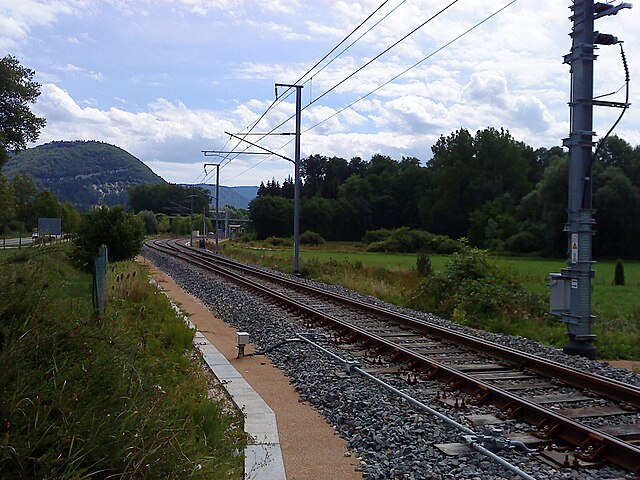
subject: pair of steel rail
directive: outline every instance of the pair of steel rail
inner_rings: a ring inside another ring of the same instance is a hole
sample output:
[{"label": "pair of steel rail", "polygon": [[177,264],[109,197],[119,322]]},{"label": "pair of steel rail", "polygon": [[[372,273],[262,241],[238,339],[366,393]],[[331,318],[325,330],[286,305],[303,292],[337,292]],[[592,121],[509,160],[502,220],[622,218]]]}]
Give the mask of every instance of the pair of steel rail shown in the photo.
[{"label": "pair of steel rail", "polygon": [[640,447],[560,414],[552,410],[433,359],[368,330],[323,312],[312,306],[268,287],[245,276],[243,272],[295,290],[300,290],[401,325],[413,331],[425,334],[508,363],[515,369],[526,370],[617,402],[634,409],[640,409],[640,389],[622,382],[568,367],[553,361],[503,346],[454,330],[335,293],[280,275],[272,275],[261,269],[188,247],[175,240],[167,241],[152,240],[145,243],[149,248],[178,257],[191,264],[216,273],[257,293],[268,297],[299,312],[308,319],[330,326],[368,343],[373,344],[396,360],[403,360],[430,379],[442,381],[451,389],[467,394],[477,402],[494,405],[510,418],[516,418],[537,427],[541,439],[560,439],[580,449],[586,462],[608,461],[636,474],[640,474]]}]

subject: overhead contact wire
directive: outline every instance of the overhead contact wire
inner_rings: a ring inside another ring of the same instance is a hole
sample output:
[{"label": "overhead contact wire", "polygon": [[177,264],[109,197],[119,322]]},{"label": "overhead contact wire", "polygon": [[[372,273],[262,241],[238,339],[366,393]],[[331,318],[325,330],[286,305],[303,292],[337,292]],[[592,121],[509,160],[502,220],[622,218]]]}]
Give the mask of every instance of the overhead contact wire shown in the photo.
[{"label": "overhead contact wire", "polygon": [[[411,31],[381,52],[372,59],[363,65],[301,109],[304,110],[322,98],[372,63],[437,17],[458,2],[460,0],[453,0],[451,3],[444,7]],[[431,54],[432,55],[441,50],[491,18],[518,0],[513,0],[510,3],[447,44]],[[397,78],[424,61],[430,57],[427,57],[368,94],[366,96],[370,95],[384,86]],[[259,139],[262,139],[269,135],[295,117],[293,114]],[[232,178],[235,178],[249,171],[263,163],[268,159],[264,159],[255,164]],[[312,128],[335,116],[338,112],[315,125]],[[291,139],[279,148],[283,148],[291,143]],[[342,111],[350,106],[346,106]],[[363,97],[352,104],[362,99]]]},{"label": "overhead contact wire", "polygon": [[[385,0],[370,14],[345,37],[317,62],[302,75],[294,84],[298,83],[313,71],[319,65],[334,52],[381,9],[387,4],[389,0]],[[278,99],[274,100],[261,116],[254,122],[248,126],[249,132],[245,133],[243,138],[247,136],[270,111],[279,103],[288,97],[292,93],[287,93],[292,89],[290,88],[285,91],[285,94]],[[227,154],[221,163],[227,161],[219,168],[223,168],[234,159],[242,152],[238,152],[233,158],[227,158],[232,154]],[[327,65],[332,62],[341,55],[354,44],[362,38],[362,35],[332,59]],[[398,5],[382,19],[387,18],[390,14],[398,8]],[[240,139],[232,150],[235,150],[242,142]],[[267,135],[263,135],[258,141],[264,139]],[[374,26],[380,24],[379,20]],[[226,147],[229,141],[225,142]],[[273,133],[274,129],[268,133]],[[371,30],[370,28],[365,34]],[[400,5],[406,1],[404,0]]]},{"label": "overhead contact wire", "polygon": [[500,13],[518,0],[513,0],[492,14],[468,29],[464,32],[437,49],[419,61],[415,63],[390,79],[366,94],[360,97],[351,103],[337,111],[328,117],[318,122],[312,126],[306,129],[303,133],[307,132],[336,116],[388,85],[407,73],[449,46],[468,34]]}]

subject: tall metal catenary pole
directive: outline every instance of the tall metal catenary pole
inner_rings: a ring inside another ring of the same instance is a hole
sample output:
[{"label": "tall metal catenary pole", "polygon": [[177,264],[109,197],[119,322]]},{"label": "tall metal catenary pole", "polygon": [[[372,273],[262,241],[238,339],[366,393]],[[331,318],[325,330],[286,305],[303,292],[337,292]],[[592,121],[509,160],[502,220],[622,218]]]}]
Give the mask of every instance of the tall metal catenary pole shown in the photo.
[{"label": "tall metal catenary pole", "polygon": [[301,123],[302,85],[296,85],[282,84],[276,83],[276,98],[277,96],[277,88],[280,86],[296,89],[296,119],[295,142],[294,172],[294,274],[299,275],[299,239],[300,193],[300,156],[301,134]]},{"label": "tall metal catenary pole", "polygon": [[299,238],[300,194],[300,159],[301,127],[301,114],[302,86],[296,86],[296,119],[295,142],[295,171],[294,204],[294,274],[299,274]]},{"label": "tall metal catenary pole", "polygon": [[[216,164],[212,163],[204,163],[205,174],[206,172],[206,166],[216,166],[216,193],[215,198],[216,202],[215,213],[215,226],[214,224],[215,232],[215,255],[219,254],[219,239],[218,224],[219,202],[219,179],[220,163]],[[214,151],[203,151],[206,157],[208,153],[216,152]]]},{"label": "tall metal catenary pole", "polygon": [[595,220],[593,215],[592,192],[592,166],[595,159],[594,152],[593,109],[594,105],[628,109],[629,103],[602,101],[593,98],[594,66],[596,44],[609,45],[621,43],[615,36],[594,31],[594,20],[607,15],[616,15],[620,9],[632,8],[630,3],[622,3],[616,6],[591,0],[575,0],[571,6],[573,27],[571,33],[572,45],[570,53],[564,57],[564,62],[570,65],[571,78],[570,113],[570,137],[564,140],[564,146],[569,147],[568,220],[565,229],[568,233],[568,263],[560,274],[551,274],[551,311],[561,316],[561,320],[567,324],[569,341],[564,347],[565,353],[596,359],[597,350],[594,344],[596,337],[592,330],[595,318],[591,310],[593,269],[592,250]]},{"label": "tall metal catenary pole", "polygon": [[215,219],[215,254],[218,255],[219,253],[219,230],[218,226],[219,204],[219,172],[220,164],[216,164],[216,196]]},{"label": "tall metal catenary pole", "polygon": [[190,217],[190,246],[193,247],[193,199],[194,195],[190,195],[191,202]]},{"label": "tall metal catenary pole", "polygon": [[594,36],[594,0],[575,0],[572,9],[573,28],[571,33],[572,43],[571,51],[564,59],[571,69],[570,124],[570,137],[563,142],[569,149],[568,221],[565,228],[568,233],[568,259],[567,268],[562,271],[568,294],[568,309],[561,314],[561,320],[567,324],[569,341],[564,347],[564,351],[569,354],[580,355],[590,358],[596,358],[597,351],[594,344],[596,337],[591,331],[595,319],[591,310],[591,280],[595,273],[592,269],[592,246],[594,221],[592,208],[591,167],[593,151],[593,102]]}]

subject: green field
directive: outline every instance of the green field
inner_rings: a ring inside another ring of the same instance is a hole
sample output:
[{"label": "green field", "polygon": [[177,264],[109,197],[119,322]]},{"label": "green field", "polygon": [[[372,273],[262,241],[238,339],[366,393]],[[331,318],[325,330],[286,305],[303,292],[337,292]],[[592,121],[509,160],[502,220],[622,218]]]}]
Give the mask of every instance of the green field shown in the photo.
[{"label": "green field", "polygon": [[[605,317],[629,317],[639,312],[640,306],[640,263],[632,261],[624,262],[625,286],[613,286],[615,262],[611,261],[603,261],[595,264],[594,269],[596,274],[592,284],[593,288],[593,308],[596,313]],[[513,277],[519,281],[530,291],[543,294],[548,292],[546,276],[551,272],[558,272],[567,264],[561,260],[532,259],[501,257],[495,258]]]},{"label": "green field", "polygon": [[[593,284],[593,307],[598,314],[608,317],[631,316],[640,306],[640,262],[624,262],[626,284],[622,286],[612,286],[615,265],[613,261],[597,262],[594,268],[596,274]],[[343,243],[335,244],[328,243],[326,247],[300,248],[300,265],[313,259],[322,262],[336,261],[354,264],[360,263],[370,267],[409,272],[415,269],[417,254],[407,254],[381,253],[355,251],[360,245]],[[559,272],[567,263],[561,259],[552,259],[512,257],[504,257],[496,256],[495,261],[509,273],[513,278],[521,283],[532,293],[548,294],[548,275],[552,272]],[[281,258],[283,263],[292,259],[294,251],[290,248],[262,250],[249,249],[253,252]],[[434,271],[442,270],[447,260],[447,255],[430,255]]]}]

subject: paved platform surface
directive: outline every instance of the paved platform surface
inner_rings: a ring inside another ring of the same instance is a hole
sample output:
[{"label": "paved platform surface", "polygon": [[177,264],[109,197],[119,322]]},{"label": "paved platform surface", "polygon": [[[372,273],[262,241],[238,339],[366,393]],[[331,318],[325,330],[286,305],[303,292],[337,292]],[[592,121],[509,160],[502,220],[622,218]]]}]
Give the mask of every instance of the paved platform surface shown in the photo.
[{"label": "paved platform surface", "polygon": [[[199,332],[195,340],[203,352],[205,359],[217,373],[224,377],[227,390],[245,411],[245,427],[257,440],[246,452],[246,478],[272,480],[284,478],[291,480],[351,480],[362,479],[362,475],[354,469],[360,462],[349,453],[345,441],[335,434],[333,428],[306,402],[301,401],[295,390],[286,377],[265,357],[244,357],[236,360],[236,330],[214,316],[199,300],[185,292],[167,275],[157,269],[147,260],[140,260],[147,265],[156,281],[178,307],[189,314],[189,319]],[[280,458],[284,466],[284,474],[277,466]]]}]

